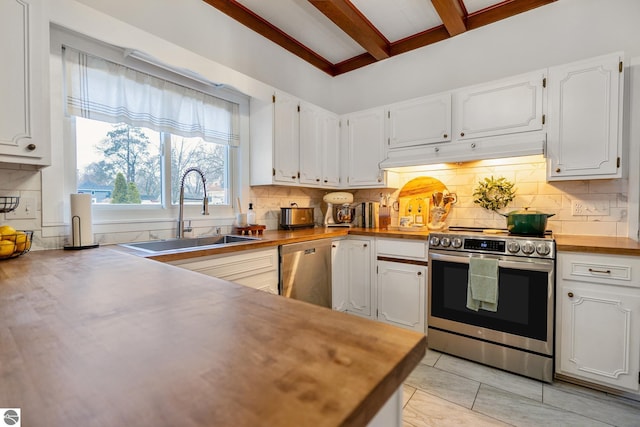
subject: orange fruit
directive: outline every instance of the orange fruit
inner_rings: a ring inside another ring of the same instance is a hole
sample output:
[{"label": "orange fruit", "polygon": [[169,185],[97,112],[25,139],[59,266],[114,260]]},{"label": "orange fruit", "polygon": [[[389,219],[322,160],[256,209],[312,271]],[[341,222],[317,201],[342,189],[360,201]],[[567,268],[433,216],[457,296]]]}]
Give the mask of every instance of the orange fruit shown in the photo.
[{"label": "orange fruit", "polygon": [[15,245],[13,241],[7,240],[0,240],[0,257],[10,256],[14,253],[14,249]]}]

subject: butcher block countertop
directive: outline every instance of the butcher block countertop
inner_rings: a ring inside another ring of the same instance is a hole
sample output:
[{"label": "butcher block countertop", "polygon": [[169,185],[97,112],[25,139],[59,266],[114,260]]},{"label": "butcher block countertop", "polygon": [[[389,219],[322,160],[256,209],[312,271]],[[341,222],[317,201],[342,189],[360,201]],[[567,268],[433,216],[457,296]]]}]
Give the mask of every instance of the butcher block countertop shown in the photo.
[{"label": "butcher block countertop", "polygon": [[253,426],[365,426],[424,356],[426,347],[424,335],[248,288],[106,247],[81,251],[35,251],[11,260],[0,261],[0,402],[3,407],[20,407],[24,426]]},{"label": "butcher block countertop", "polygon": [[565,235],[555,235],[556,245],[557,251],[593,253],[640,256],[640,243],[630,238],[617,237],[595,236]]},{"label": "butcher block countertop", "polygon": [[[229,253],[277,246],[285,244],[294,243],[317,239],[330,238],[338,238],[351,235],[428,241],[429,231],[414,231],[386,230],[366,228],[329,228],[317,227],[310,229],[304,229],[291,231],[279,230],[265,231],[260,237],[262,241],[244,244],[230,245],[225,247],[204,249],[196,249],[186,252],[171,252],[159,254],[146,253],[125,248],[119,248],[123,251],[165,262],[196,257]],[[628,238],[617,237],[570,235],[554,235],[557,251],[564,251],[611,254],[640,256],[640,243]]]}]

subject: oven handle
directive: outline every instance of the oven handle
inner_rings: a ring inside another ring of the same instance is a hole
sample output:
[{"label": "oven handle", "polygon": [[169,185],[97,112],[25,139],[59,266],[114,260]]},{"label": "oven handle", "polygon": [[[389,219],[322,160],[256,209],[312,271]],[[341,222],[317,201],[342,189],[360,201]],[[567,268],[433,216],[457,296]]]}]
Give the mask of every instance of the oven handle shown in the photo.
[{"label": "oven handle", "polygon": [[430,251],[428,255],[429,265],[431,265],[432,260],[437,261],[452,262],[464,264],[469,264],[470,257],[498,259],[498,266],[503,268],[549,272],[553,271],[554,264],[554,260],[544,259],[518,258],[518,261],[513,261],[500,256],[470,254],[460,255],[454,255],[438,253]]}]

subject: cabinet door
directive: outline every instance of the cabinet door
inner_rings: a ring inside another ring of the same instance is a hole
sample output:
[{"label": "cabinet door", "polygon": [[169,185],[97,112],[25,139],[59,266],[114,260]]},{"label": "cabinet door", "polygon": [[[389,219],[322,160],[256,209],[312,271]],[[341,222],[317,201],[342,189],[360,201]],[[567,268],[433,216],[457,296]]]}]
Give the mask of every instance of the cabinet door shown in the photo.
[{"label": "cabinet door", "polygon": [[548,180],[574,179],[615,178],[622,176],[618,161],[622,131],[622,107],[623,71],[621,54],[614,54],[549,69],[548,86],[549,107],[548,122]]},{"label": "cabinet door", "polygon": [[323,136],[323,153],[322,157],[323,161],[323,186],[335,188],[340,186],[340,137],[340,124],[338,116],[330,113],[323,118],[324,131]]},{"label": "cabinet door", "polygon": [[425,266],[385,261],[378,261],[377,293],[378,297],[377,318],[381,321],[423,333],[425,332],[426,282],[427,269]]},{"label": "cabinet door", "polygon": [[274,156],[273,160],[274,170],[274,181],[287,182],[298,182],[299,164],[299,104],[297,99],[284,94],[277,94],[274,98]]},{"label": "cabinet door", "polygon": [[324,116],[320,110],[309,104],[302,102],[300,105],[300,143],[299,147],[300,171],[300,183],[311,186],[321,186],[322,180],[323,141],[324,135]]},{"label": "cabinet door", "polygon": [[42,4],[39,0],[0,0],[0,49],[4,66],[0,67],[0,143],[0,161],[40,165],[50,165],[50,157],[48,103],[48,84],[49,77],[46,65],[49,47],[48,38],[48,24],[43,17]]},{"label": "cabinet door", "polygon": [[390,107],[387,113],[388,129],[388,148],[391,149],[442,142],[451,141],[451,94],[432,96],[397,104]]},{"label": "cabinet door", "polygon": [[379,186],[383,184],[383,173],[379,166],[383,158],[384,136],[384,110],[380,108],[352,114],[347,119],[348,163],[347,168],[348,174],[347,183],[349,187],[368,186]]},{"label": "cabinet door", "polygon": [[349,239],[341,242],[344,247],[345,260],[347,264],[347,272],[346,276],[347,292],[346,311],[366,317],[371,318],[374,311],[372,309],[372,242],[368,239]]},{"label": "cabinet door", "polygon": [[562,285],[559,305],[560,313],[559,372],[620,389],[635,391],[639,389],[638,378],[640,367],[640,292],[612,286],[565,281],[561,281]]},{"label": "cabinet door", "polygon": [[332,306],[333,310],[342,311],[346,311],[347,287],[347,283],[348,277],[347,270],[349,267],[346,257],[346,247],[344,244],[345,240],[332,241],[331,258],[332,256]]},{"label": "cabinet door", "polygon": [[545,75],[543,70],[490,83],[465,88],[455,92],[454,96],[456,132],[455,137],[459,140],[540,130],[543,126],[543,82]]}]

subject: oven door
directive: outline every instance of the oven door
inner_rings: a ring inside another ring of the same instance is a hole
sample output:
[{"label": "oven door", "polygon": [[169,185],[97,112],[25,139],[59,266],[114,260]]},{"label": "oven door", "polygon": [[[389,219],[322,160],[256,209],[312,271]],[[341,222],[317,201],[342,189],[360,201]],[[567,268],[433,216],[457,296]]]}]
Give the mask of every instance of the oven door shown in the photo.
[{"label": "oven door", "polygon": [[[429,250],[428,302],[428,327],[461,335],[471,338],[517,348],[546,355],[553,355],[554,291],[554,260],[520,258],[480,254],[441,252]],[[498,300],[498,308],[496,312],[482,310],[474,311],[466,308],[469,261],[472,256],[499,259]]]}]

